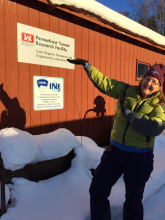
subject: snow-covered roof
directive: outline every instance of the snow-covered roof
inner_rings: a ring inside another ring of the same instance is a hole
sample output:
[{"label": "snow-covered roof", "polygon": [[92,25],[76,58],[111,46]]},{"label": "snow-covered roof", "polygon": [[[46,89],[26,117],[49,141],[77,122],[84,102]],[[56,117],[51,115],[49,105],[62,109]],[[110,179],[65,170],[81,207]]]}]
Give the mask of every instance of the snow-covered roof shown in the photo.
[{"label": "snow-covered roof", "polygon": [[64,5],[73,6],[79,9],[82,9],[95,15],[98,16],[104,20],[114,24],[118,27],[135,35],[148,40],[164,47],[165,45],[165,37],[146,27],[120,14],[105,6],[94,0],[85,0],[81,1],[73,0],[50,0],[51,3],[55,5]]}]

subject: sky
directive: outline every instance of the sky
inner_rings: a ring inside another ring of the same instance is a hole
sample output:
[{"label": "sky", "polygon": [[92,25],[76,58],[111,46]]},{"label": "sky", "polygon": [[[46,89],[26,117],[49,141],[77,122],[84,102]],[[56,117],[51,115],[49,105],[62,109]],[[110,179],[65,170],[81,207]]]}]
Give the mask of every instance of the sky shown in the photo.
[{"label": "sky", "polygon": [[117,12],[121,11],[122,10],[126,11],[124,10],[130,11],[131,9],[131,7],[129,5],[128,0],[98,0],[96,1],[104,5]]}]

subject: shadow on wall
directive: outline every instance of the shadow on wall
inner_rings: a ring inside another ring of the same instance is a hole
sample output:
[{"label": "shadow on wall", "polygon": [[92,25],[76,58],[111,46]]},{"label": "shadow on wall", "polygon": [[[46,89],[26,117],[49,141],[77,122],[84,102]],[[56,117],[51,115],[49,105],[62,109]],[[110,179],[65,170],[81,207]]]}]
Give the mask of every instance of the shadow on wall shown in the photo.
[{"label": "shadow on wall", "polygon": [[[54,123],[50,125],[36,126],[31,128],[27,128],[24,130],[34,135],[51,132],[56,130],[60,128],[65,128],[69,130],[76,136],[85,136],[90,138],[94,141],[100,146],[108,146],[110,138],[111,125],[113,117],[114,116],[104,116],[102,121],[102,117],[90,118],[83,120],[78,120],[70,121],[62,123],[59,125],[58,123]],[[42,132],[37,132],[40,131]]]},{"label": "shadow on wall", "polygon": [[[18,100],[16,97],[11,99],[3,88],[3,83],[0,86],[0,99],[2,103],[6,109],[1,112],[1,118],[0,129],[8,127],[14,127],[23,130],[27,131],[32,134],[35,135],[44,133],[48,133],[60,128],[65,128],[71,131],[74,135],[79,136],[85,136],[90,138],[100,145],[109,142],[110,132],[111,128],[112,116],[106,116],[106,110],[105,106],[106,102],[102,96],[97,96],[94,100],[95,107],[86,111],[84,115],[83,119],[71,121],[66,121],[62,123],[56,123],[25,128],[26,120],[26,114],[23,108],[21,108]],[[93,117],[90,113],[90,119],[88,113],[93,111]]]},{"label": "shadow on wall", "polygon": [[13,127],[18,128],[22,130],[24,130],[26,122],[26,114],[24,110],[20,106],[18,99],[15,97],[12,99],[11,99],[3,88],[3,84],[1,84],[0,87],[0,99],[3,105],[5,106],[6,110],[3,110],[1,114],[1,118],[0,129],[2,129],[8,127]]},{"label": "shadow on wall", "polygon": [[85,119],[88,112],[92,111],[96,113],[96,117],[99,117],[101,113],[101,117],[104,117],[106,112],[105,105],[106,103],[103,97],[101,96],[97,96],[94,101],[94,104],[97,106],[92,109],[87,110],[87,111],[84,116],[84,120]]},{"label": "shadow on wall", "polygon": [[[60,128],[65,128],[71,131],[74,135],[79,136],[85,136],[90,138],[95,141],[98,145],[103,146],[107,146],[109,143],[111,127],[113,116],[106,116],[106,103],[103,97],[102,96],[98,96],[94,99],[94,103],[96,106],[92,109],[87,110],[83,117],[81,120],[65,121],[62,123],[57,123],[49,124],[42,126],[37,126],[24,129],[30,133],[37,135],[38,134],[47,133],[56,130]],[[88,112],[93,112],[93,117],[91,113],[89,118],[88,116]],[[54,110],[54,114],[56,113]]]}]

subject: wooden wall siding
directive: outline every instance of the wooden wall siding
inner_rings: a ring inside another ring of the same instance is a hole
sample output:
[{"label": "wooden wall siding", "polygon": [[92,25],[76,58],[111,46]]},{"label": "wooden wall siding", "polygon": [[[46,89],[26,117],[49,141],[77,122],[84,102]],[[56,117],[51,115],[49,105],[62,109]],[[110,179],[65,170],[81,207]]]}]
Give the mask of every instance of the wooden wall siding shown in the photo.
[{"label": "wooden wall siding", "polygon": [[[85,118],[90,119],[96,117],[96,113],[94,111],[94,107],[96,110],[96,106],[94,100],[94,92],[93,83],[89,80],[87,81],[88,85],[88,111],[85,116]],[[90,36],[89,39],[88,55],[87,59],[89,59],[91,63],[95,64],[94,63],[94,59],[95,43],[95,35],[94,31],[93,31],[89,29],[88,37],[89,36]],[[93,140],[94,138],[94,133],[95,135],[94,129],[95,131],[94,122],[93,120],[88,120],[87,129],[87,133],[91,135],[90,136]]]},{"label": "wooden wall siding", "polygon": [[[59,126],[59,110],[54,111],[56,112],[52,111],[50,111],[50,118],[51,122],[50,127],[51,125],[50,130],[52,131],[56,130]],[[58,23],[59,19],[55,18],[57,17],[51,16],[50,17],[50,31],[55,33],[59,33],[59,25]],[[59,77],[59,68],[55,67],[50,67],[50,77]]]},{"label": "wooden wall siding", "polygon": [[[29,7],[20,3],[18,4],[12,1],[6,0],[0,0],[0,58],[0,103],[1,121],[0,128],[11,127],[16,127],[34,134],[48,133],[59,128],[67,128],[76,135],[81,135],[90,137],[99,144],[108,141],[111,127],[112,118],[115,111],[116,100],[100,93],[94,86],[81,66],[75,66],[75,70],[31,64],[17,63],[17,22],[70,37],[75,39],[75,58],[81,58],[88,59],[90,63],[97,67],[103,74],[121,81],[131,84],[138,85],[139,82],[136,76],[136,60],[154,64],[155,62],[160,63],[162,58],[165,61],[164,51],[161,54],[117,38],[100,33],[96,30],[92,30],[90,24],[83,20],[78,24],[68,21],[66,14],[62,12],[61,16],[56,16],[56,12],[47,13],[43,12],[43,3],[36,2],[35,7]],[[64,79],[64,109],[61,110],[33,111],[33,75],[41,76],[60,77]]]},{"label": "wooden wall siding", "polygon": [[[5,44],[5,32],[4,34],[5,26],[5,18],[4,13],[5,15],[4,6],[5,2],[4,1],[0,1],[0,34],[0,54],[1,52],[0,61],[0,92],[0,96],[1,102],[0,100],[0,105],[1,115],[3,111],[5,111],[6,108],[5,107],[7,104],[7,99],[3,91],[5,90],[6,92],[6,86],[7,88],[6,81],[6,73],[5,75],[6,69],[5,60],[6,55]],[[7,121],[5,116],[3,122],[1,118],[1,126],[6,127],[7,125]]]},{"label": "wooden wall siding", "polygon": [[[112,116],[114,113],[114,109],[113,111],[114,107],[113,108],[114,104],[114,99],[107,96],[105,96],[105,106],[104,108],[106,111],[104,114],[107,116],[104,121],[105,124],[104,125],[106,129],[103,129],[103,132],[105,132],[105,137],[108,137],[110,134],[110,130],[109,130],[111,123],[112,117],[108,117],[108,116]],[[111,59],[112,55],[111,46],[112,48],[111,43],[111,38],[107,36],[106,37],[106,45],[105,62],[105,75],[109,77],[111,77]]]},{"label": "wooden wall siding", "polygon": [[[24,128],[28,128],[30,132],[34,134],[39,134],[41,133],[40,124],[41,116],[41,112],[39,111],[34,111],[33,108],[33,76],[35,75],[40,76],[41,74],[41,67],[38,65],[33,64],[29,64],[30,89],[30,110],[29,114],[26,110],[26,119],[28,116],[31,123],[31,125],[30,130],[27,125],[27,127]],[[40,22],[40,12],[37,10],[29,7],[28,10],[28,22],[29,26],[33,26],[34,27],[39,28]],[[31,129],[34,128],[36,129]]]},{"label": "wooden wall siding", "polygon": [[[81,122],[81,118],[82,112],[81,113],[82,103],[82,93],[81,95],[82,87],[82,71],[83,71],[81,66],[77,65],[75,65],[75,69],[74,80],[75,81],[74,88],[74,95],[73,97],[75,101],[74,105],[75,113],[75,118],[74,120],[78,123],[75,123],[75,135],[80,135],[82,132],[81,126],[82,122],[79,123],[80,120]],[[81,58],[82,56],[81,51],[82,53],[82,28],[79,26],[75,25],[75,44],[77,47],[75,51],[75,57]],[[83,116],[82,117],[83,119]]]}]

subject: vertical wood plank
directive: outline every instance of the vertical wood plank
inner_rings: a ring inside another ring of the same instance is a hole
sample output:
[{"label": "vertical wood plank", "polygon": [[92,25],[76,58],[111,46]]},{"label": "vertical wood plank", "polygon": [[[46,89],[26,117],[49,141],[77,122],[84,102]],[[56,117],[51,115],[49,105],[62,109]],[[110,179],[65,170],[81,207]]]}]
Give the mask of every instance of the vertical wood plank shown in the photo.
[{"label": "vertical wood plank", "polygon": [[121,80],[121,41],[116,39],[116,60],[114,64],[116,65],[116,71],[115,69],[116,74],[115,78],[119,81]]},{"label": "vertical wood plank", "polygon": [[122,82],[125,82],[125,77],[124,79],[125,71],[125,50],[126,50],[125,46],[125,42],[121,41],[121,45],[120,52],[121,53],[120,60],[121,60],[120,63],[120,71],[121,75],[120,73],[120,78]]},{"label": "vertical wood plank", "polygon": [[[59,77],[62,78],[63,78],[64,82],[64,108],[60,110],[59,111],[59,122],[61,127],[66,128],[67,128],[67,76],[66,78],[67,74],[67,70],[63,68],[59,68]],[[67,22],[65,20],[59,19],[59,34],[66,36],[67,34]]]},{"label": "vertical wood plank", "polygon": [[[136,55],[136,58],[138,61],[141,61],[141,48],[139,46],[137,46],[137,55]],[[140,79],[137,78],[138,75],[138,72],[137,72],[138,71],[138,64],[136,63],[137,66],[136,66],[136,74],[135,73],[136,85],[139,85]],[[136,61],[137,62],[137,61]]]},{"label": "vertical wood plank", "polygon": [[129,83],[129,57],[130,59],[129,54],[129,45],[127,42],[125,45],[125,72],[124,70],[125,74],[124,73],[125,77],[125,82],[128,83]]},{"label": "vertical wood plank", "polygon": [[[101,47],[101,34],[97,32],[95,32],[95,39],[94,43],[95,43],[94,47],[95,49],[94,53],[95,55],[95,59],[94,66],[99,70],[100,70],[100,66],[101,66],[100,62],[101,58],[100,59]],[[99,143],[99,131],[100,133],[99,125],[99,121],[97,116],[95,112],[94,117],[95,117],[94,120],[94,129],[95,127],[94,134],[94,139],[96,143]],[[96,103],[96,104],[95,108],[99,109],[99,103],[97,101],[97,97],[100,96],[100,93],[98,89],[96,88],[94,88],[94,103]]]},{"label": "vertical wood plank", "polygon": [[0,36],[0,55],[1,53],[0,60],[0,101],[0,106],[1,118],[0,129],[7,127],[7,118],[2,116],[4,115],[3,114],[7,115],[6,114],[7,98],[6,87],[7,83],[6,82],[6,57],[5,42],[6,44],[5,37],[5,2],[4,0],[0,0]]},{"label": "vertical wood plank", "polygon": [[134,53],[134,49],[132,44],[129,44],[129,57],[130,55],[129,64],[129,69],[128,67],[129,75],[129,84],[132,85],[133,85],[133,76],[134,78],[133,74],[134,76],[133,71],[133,67]]},{"label": "vertical wood plank", "polygon": [[150,59],[150,63],[151,65],[155,64],[155,52],[154,52],[152,53],[151,54]]},{"label": "vertical wood plank", "polygon": [[[74,132],[74,128],[75,126],[74,122],[75,108],[75,95],[74,90],[75,84],[74,77],[75,73],[74,70],[68,69],[67,68],[67,73],[66,77],[67,81],[67,89],[66,93],[67,105],[67,129],[71,131],[72,132]],[[74,24],[70,23],[67,23],[67,36],[73,38],[74,40]]]},{"label": "vertical wood plank", "polygon": [[[75,96],[75,127],[74,134],[77,135],[82,135],[82,124],[83,116],[81,108],[82,106],[82,96],[81,91],[82,93],[82,87],[81,80],[82,82],[81,76],[82,78],[82,72],[83,70],[81,65],[75,65],[74,77],[75,85],[74,92],[75,94],[74,98]],[[75,25],[75,58],[81,58],[82,54],[81,52],[82,50],[82,45],[81,47],[82,41],[82,27],[78,26],[80,25]]]},{"label": "vertical wood plank", "polygon": [[[56,109],[55,110],[51,110],[50,112],[51,118],[51,131],[53,131],[59,128],[59,111],[61,110]],[[59,19],[56,17],[52,15],[50,17],[50,31],[58,34],[59,32]],[[50,76],[53,77],[59,77],[59,68],[57,67],[50,67]]]},{"label": "vertical wood plank", "polygon": [[138,50],[137,46],[134,45],[133,48],[133,66],[131,67],[133,67],[132,71],[133,77],[133,85],[138,85],[139,83],[139,81],[137,81],[137,77],[136,66],[136,62]]},{"label": "vertical wood plank", "polygon": [[[98,116],[99,124],[99,144],[101,144],[105,142],[108,137],[106,137],[107,133],[104,131],[106,130],[105,125],[106,109],[106,95],[100,93],[99,102],[99,118]],[[105,76],[106,74],[106,54],[107,46],[106,35],[102,34],[101,35],[101,43],[100,64],[100,70]]]},{"label": "vertical wood plank", "polygon": [[155,52],[155,63],[153,64],[158,63],[157,52]]},{"label": "vertical wood plank", "polygon": [[[18,97],[20,105],[19,111],[20,117],[20,129],[29,128],[31,127],[31,119],[30,114],[31,104],[30,99],[31,95],[30,78],[29,68],[29,64],[25,63],[18,63],[19,83],[19,89],[18,87],[19,92]],[[20,4],[17,4],[17,16],[18,22],[24,24],[28,25],[28,21],[29,17],[28,13],[29,13],[28,7],[24,6]]]},{"label": "vertical wood plank", "polygon": [[[116,78],[119,82],[120,81],[121,73],[121,62],[120,64],[121,60],[120,58],[121,54],[121,41],[117,39],[115,39],[116,53],[115,59],[116,57],[116,59],[114,63],[115,67],[115,80]],[[115,105],[115,107],[114,112],[116,109],[116,105],[117,101],[118,100],[114,99]]]},{"label": "vertical wood plank", "polygon": [[158,54],[158,63],[161,64],[162,55],[159,53]]},{"label": "vertical wood plank", "polygon": [[[106,104],[105,103],[106,108],[106,112],[105,125],[105,130],[104,130],[106,137],[107,137],[109,138],[105,140],[108,141],[109,141],[111,128],[112,118],[114,114],[114,99],[110,97],[106,96],[105,100]],[[112,54],[111,52],[112,48],[111,37],[107,36],[106,39],[107,37],[106,44],[107,49],[106,52],[106,77],[107,75],[110,79],[111,77],[111,62]]]},{"label": "vertical wood plank", "polygon": [[[41,111],[35,111],[34,108],[33,88],[33,76],[40,76],[41,74],[40,65],[30,64],[29,70],[30,72],[30,82],[31,94],[30,98],[31,106],[31,114],[30,112],[31,120],[31,127],[30,132],[35,135],[41,133]],[[29,25],[37,28],[41,28],[39,26],[40,22],[40,18],[39,11],[32,8],[29,8]]]},{"label": "vertical wood plank", "polygon": [[147,49],[146,48],[146,53],[147,63],[150,63],[151,57],[151,52]]},{"label": "vertical wood plank", "polygon": [[[88,132],[87,131],[88,137],[90,137],[92,140],[94,137],[94,122],[93,118],[95,113],[94,112],[94,87],[92,82],[88,79],[88,85],[87,83],[88,89],[88,112],[86,116],[87,120],[88,119],[87,130]],[[88,49],[89,57],[89,63],[92,65],[94,65],[94,33],[95,35],[94,31],[89,29],[89,45]]]},{"label": "vertical wood plank", "polygon": [[7,126],[10,127],[14,127],[19,128],[20,117],[19,112],[18,90],[18,72],[17,51],[17,29],[16,25],[17,21],[17,6],[18,5],[13,2],[5,0],[5,39],[6,59],[6,83],[7,103],[7,115],[6,113],[7,121]]},{"label": "vertical wood plank", "polygon": [[158,51],[156,54],[157,54],[157,59],[156,57],[157,60],[157,64],[160,64],[159,55]]},{"label": "vertical wood plank", "polygon": [[[86,72],[83,69],[82,76],[81,86],[82,90],[82,102],[81,107],[82,105],[81,111],[82,109],[83,122],[82,124],[83,136],[87,136],[87,130],[88,132],[87,125],[87,118],[84,118],[86,114],[86,113],[88,110],[88,80]],[[88,29],[83,27],[82,30],[82,56],[81,54],[82,59],[87,59],[88,61]]]},{"label": "vertical wood plank", "polygon": [[[112,37],[112,42],[111,40],[112,45],[111,50],[112,55],[111,58],[111,77],[112,79],[116,79],[116,55],[117,57],[116,52],[116,46],[117,48],[116,43],[116,39]],[[112,113],[114,115],[116,107],[116,101],[114,98],[113,101],[112,110],[113,108]]]},{"label": "vertical wood plank", "polygon": [[[50,130],[50,122],[51,124],[50,115],[50,110],[44,110],[42,111],[41,112],[41,133],[46,133],[50,132],[51,128]],[[40,28],[45,30],[49,31],[50,28],[48,27],[50,26],[49,15],[45,13],[41,12],[40,13]],[[50,67],[48,66],[42,66],[41,64],[41,76],[44,76],[49,77],[50,75]]]}]

